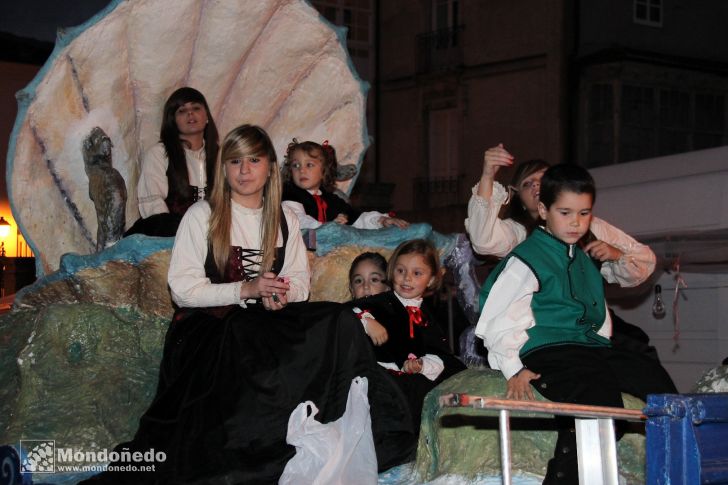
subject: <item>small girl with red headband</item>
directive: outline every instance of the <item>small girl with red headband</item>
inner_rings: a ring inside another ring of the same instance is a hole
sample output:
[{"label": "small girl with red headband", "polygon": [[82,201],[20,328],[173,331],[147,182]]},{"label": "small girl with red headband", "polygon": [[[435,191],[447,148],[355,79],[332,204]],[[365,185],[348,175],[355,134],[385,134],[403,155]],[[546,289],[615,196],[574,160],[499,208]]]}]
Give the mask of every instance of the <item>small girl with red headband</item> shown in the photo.
[{"label": "small girl with red headband", "polygon": [[[368,328],[377,328],[377,336],[371,335],[377,362],[391,373],[409,401],[415,431],[419,429],[423,400],[426,394],[442,381],[466,367],[454,356],[433,313],[423,301],[423,297],[432,294],[440,287],[443,275],[437,250],[429,241],[416,239],[401,243],[391,256],[387,269],[387,279],[393,290],[354,300],[351,304],[368,334]],[[380,326],[385,328],[382,336]]]},{"label": "small girl with red headband", "polygon": [[346,224],[361,229],[377,229],[382,227],[395,226],[402,228],[409,226],[406,221],[377,211],[362,212],[354,208],[335,192],[337,162],[334,148],[325,141],[321,144],[311,141],[298,142],[295,138],[287,147],[283,175],[284,183],[282,200],[284,206],[296,212],[302,229],[314,229],[326,222],[332,221],[341,224]]}]

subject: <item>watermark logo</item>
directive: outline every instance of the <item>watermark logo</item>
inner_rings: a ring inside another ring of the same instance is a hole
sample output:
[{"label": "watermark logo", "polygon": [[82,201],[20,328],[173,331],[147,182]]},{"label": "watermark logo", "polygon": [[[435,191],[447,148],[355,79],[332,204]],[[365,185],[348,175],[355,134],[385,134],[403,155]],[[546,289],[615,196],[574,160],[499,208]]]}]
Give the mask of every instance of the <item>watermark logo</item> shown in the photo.
[{"label": "watermark logo", "polygon": [[166,461],[166,454],[153,448],[142,450],[124,448],[110,450],[103,448],[91,450],[66,447],[56,447],[55,440],[20,440],[20,447],[19,468],[21,473],[48,473],[117,471],[140,472],[154,472],[157,465]]},{"label": "watermark logo", "polygon": [[55,440],[20,440],[20,446],[22,457],[20,468],[21,473],[29,472],[32,473],[55,473]]}]

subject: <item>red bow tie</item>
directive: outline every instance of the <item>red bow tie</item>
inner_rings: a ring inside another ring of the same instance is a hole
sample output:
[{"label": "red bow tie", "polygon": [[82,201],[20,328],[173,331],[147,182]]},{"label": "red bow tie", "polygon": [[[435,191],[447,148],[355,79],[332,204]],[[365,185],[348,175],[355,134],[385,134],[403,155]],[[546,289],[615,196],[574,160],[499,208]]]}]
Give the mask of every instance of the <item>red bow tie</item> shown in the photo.
[{"label": "red bow tie", "polygon": [[409,320],[410,338],[414,338],[414,326],[427,326],[426,322],[423,321],[422,312],[420,308],[415,306],[406,306],[406,309],[409,315]]},{"label": "red bow tie", "polygon": [[317,220],[322,223],[326,223],[326,214],[327,204],[320,195],[316,194],[312,194],[316,202],[318,213]]}]

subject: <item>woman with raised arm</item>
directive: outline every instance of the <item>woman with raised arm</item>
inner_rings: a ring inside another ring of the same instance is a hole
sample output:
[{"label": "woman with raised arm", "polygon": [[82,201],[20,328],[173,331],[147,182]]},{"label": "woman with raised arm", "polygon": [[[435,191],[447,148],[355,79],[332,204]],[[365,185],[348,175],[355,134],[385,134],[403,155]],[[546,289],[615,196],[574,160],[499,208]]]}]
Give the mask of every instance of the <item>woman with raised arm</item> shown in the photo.
[{"label": "woman with raised arm", "polygon": [[[542,160],[529,160],[519,164],[507,189],[495,180],[496,175],[501,167],[511,167],[514,163],[514,157],[500,144],[485,151],[482,175],[479,182],[472,190],[472,195],[469,201],[465,228],[470,237],[473,248],[479,254],[504,257],[538,225],[538,208],[540,181],[549,164]],[[590,231],[583,249],[593,258],[601,262],[601,273],[609,283],[616,283],[624,287],[636,286],[647,280],[654,270],[656,260],[654,252],[646,245],[640,243],[630,236],[598,217],[594,217],[590,226]],[[499,218],[503,205],[508,205],[506,219]]]}]

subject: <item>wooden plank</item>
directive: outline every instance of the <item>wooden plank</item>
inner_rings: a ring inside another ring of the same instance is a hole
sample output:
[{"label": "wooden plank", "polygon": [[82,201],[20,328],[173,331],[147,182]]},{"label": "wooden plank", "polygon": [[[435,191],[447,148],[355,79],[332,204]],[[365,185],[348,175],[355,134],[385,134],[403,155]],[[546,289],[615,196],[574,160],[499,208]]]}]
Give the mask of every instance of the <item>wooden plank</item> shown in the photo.
[{"label": "wooden plank", "polygon": [[646,417],[641,410],[611,407],[540,401],[514,400],[495,397],[479,396],[460,393],[450,393],[440,397],[440,405],[444,407],[471,407],[481,409],[519,411],[572,416],[586,418],[608,418],[632,421],[644,421]]}]

